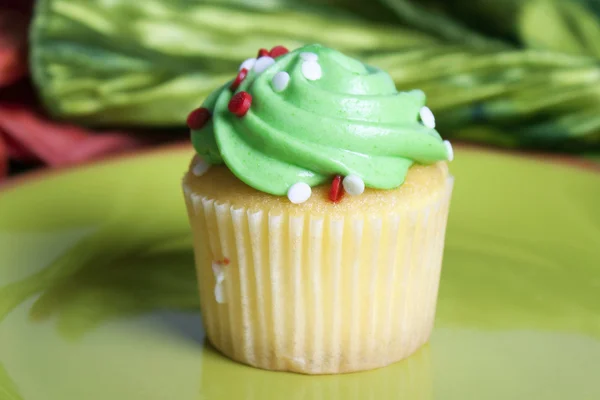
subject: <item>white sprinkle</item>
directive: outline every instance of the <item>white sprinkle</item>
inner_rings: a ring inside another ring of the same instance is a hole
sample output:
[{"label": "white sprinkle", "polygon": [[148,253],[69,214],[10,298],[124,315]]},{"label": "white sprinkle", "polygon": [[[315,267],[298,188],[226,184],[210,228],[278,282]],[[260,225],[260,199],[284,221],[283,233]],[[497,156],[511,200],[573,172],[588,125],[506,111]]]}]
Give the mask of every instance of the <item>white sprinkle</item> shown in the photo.
[{"label": "white sprinkle", "polygon": [[256,61],[256,58],[249,58],[242,62],[242,63],[239,68],[239,70],[246,68],[248,71],[251,70],[254,65]]},{"label": "white sprinkle", "polygon": [[272,85],[275,91],[278,92],[285,90],[288,85],[290,78],[290,77],[288,73],[284,71],[280,71],[275,74],[272,79]]},{"label": "white sprinkle", "polygon": [[194,175],[199,177],[206,173],[209,169],[210,168],[210,164],[209,164],[201,158],[197,157],[194,165],[192,171]]},{"label": "white sprinkle", "polygon": [[225,277],[225,271],[223,266],[219,263],[213,261],[212,267],[215,278],[215,286],[214,293],[215,299],[217,303],[222,304],[226,302],[225,295],[225,289],[224,285]]},{"label": "white sprinkle", "polygon": [[428,107],[425,106],[421,108],[419,113],[420,115],[421,120],[426,127],[432,129],[434,129],[436,125],[435,122],[435,118],[432,112]]},{"label": "white sprinkle", "polygon": [[304,61],[301,68],[302,72],[305,77],[306,78],[310,80],[317,80],[321,78],[322,74],[322,70],[319,64],[315,61]]},{"label": "white sprinkle", "polygon": [[318,59],[318,55],[314,53],[310,52],[301,52],[299,55],[301,59],[305,60],[306,61],[317,61]]},{"label": "white sprinkle", "polygon": [[217,303],[222,304],[226,303],[224,286],[222,282],[215,284],[214,296]]},{"label": "white sprinkle", "polygon": [[287,192],[287,196],[290,201],[295,204],[299,204],[303,203],[309,199],[312,193],[311,189],[309,185],[303,182],[298,182],[291,186]]},{"label": "white sprinkle", "polygon": [[443,142],[446,148],[447,155],[448,159],[448,161],[453,161],[454,157],[454,154],[453,149],[451,144],[448,140],[444,140]]},{"label": "white sprinkle", "polygon": [[359,195],[363,193],[365,189],[365,185],[363,180],[357,175],[352,174],[345,177],[342,182],[344,189],[348,194],[353,195]]},{"label": "white sprinkle", "polygon": [[216,283],[224,282],[225,278],[225,272],[223,264],[221,262],[213,261],[211,264]]},{"label": "white sprinkle", "polygon": [[271,57],[267,56],[263,56],[263,57],[258,58],[255,63],[253,68],[256,73],[259,74],[275,63],[275,60]]}]

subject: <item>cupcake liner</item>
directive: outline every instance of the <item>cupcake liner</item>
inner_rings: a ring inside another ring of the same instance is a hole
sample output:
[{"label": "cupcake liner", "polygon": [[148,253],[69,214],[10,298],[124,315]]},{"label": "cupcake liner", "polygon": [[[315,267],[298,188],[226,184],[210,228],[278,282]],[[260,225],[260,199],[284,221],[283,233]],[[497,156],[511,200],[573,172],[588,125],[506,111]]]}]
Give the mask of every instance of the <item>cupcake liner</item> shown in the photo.
[{"label": "cupcake liner", "polygon": [[250,210],[202,196],[184,187],[194,239],[203,318],[208,338],[217,349],[235,360],[262,368],[314,374],[337,373],[377,368],[407,357],[428,340],[434,320],[446,223],[453,179],[449,178],[444,193],[432,203],[419,208],[385,214],[343,215],[314,215],[301,213],[296,206],[273,214],[266,210]]}]

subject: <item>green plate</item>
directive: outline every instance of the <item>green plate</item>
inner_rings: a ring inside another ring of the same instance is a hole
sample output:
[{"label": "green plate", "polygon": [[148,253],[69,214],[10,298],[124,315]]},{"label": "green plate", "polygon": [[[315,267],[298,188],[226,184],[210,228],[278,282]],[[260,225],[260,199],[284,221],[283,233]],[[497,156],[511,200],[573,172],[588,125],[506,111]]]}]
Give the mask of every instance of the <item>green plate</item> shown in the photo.
[{"label": "green plate", "polygon": [[600,174],[590,169],[460,147],[451,168],[457,180],[451,211],[436,325],[431,342],[408,360],[380,370],[346,375],[313,377],[257,370],[225,359],[204,343],[199,313],[190,237],[179,183],[192,152],[190,148],[180,147],[24,179],[0,192],[0,400],[151,400],[290,399],[294,400],[481,399],[600,399]]}]

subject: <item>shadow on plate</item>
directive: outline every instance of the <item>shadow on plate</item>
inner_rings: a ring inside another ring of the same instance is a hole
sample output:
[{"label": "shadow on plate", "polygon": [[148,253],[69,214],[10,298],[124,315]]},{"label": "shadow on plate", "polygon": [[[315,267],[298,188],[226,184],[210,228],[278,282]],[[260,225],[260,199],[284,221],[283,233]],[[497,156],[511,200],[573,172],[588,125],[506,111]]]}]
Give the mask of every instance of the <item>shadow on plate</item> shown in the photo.
[{"label": "shadow on plate", "polygon": [[56,260],[48,267],[24,279],[0,288],[0,321],[15,307],[34,295],[39,294],[29,312],[32,321],[43,321],[56,316],[58,332],[67,340],[78,340],[105,321],[147,313],[158,310],[200,310],[192,248],[188,238],[166,238],[158,243],[144,243],[141,247],[134,243],[125,244],[98,239],[96,234],[91,236],[96,236],[94,249],[87,248],[89,241],[83,240]]},{"label": "shadow on plate", "polygon": [[313,376],[263,370],[237,363],[222,355],[207,342],[203,352],[203,365],[210,365],[210,368],[203,368],[201,372],[201,398],[221,398],[225,391],[231,399],[244,400],[273,398],[273,394],[278,394],[278,398],[284,398],[290,400],[312,400],[321,399],[334,400],[395,399],[428,400],[433,398],[433,378],[430,345],[426,345],[407,359],[384,368],[364,372],[336,375],[327,375]]}]

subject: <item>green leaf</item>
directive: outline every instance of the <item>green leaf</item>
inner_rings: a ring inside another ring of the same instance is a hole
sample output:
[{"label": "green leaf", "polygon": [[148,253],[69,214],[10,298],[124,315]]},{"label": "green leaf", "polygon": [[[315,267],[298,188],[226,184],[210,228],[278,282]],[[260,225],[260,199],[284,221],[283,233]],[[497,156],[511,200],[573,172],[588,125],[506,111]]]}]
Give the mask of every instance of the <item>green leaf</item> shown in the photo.
[{"label": "green leaf", "polygon": [[454,19],[440,10],[429,9],[415,1],[407,0],[383,0],[400,18],[407,25],[432,34],[449,41],[459,41],[476,47],[493,46],[498,46],[501,44],[470,29],[461,22]]},{"label": "green leaf", "polygon": [[102,2],[87,0],[39,0],[32,28],[31,70],[46,106],[53,115],[91,125],[149,125],[160,126],[181,125],[189,111],[197,106],[209,92],[232,77],[243,59],[254,56],[259,48],[282,44],[292,48],[308,43],[319,42],[351,54],[367,53],[374,50],[389,51],[431,43],[435,40],[426,35],[401,28],[372,24],[345,16],[332,20],[330,8],[312,8],[309,13],[304,6],[295,6],[291,1],[288,8],[279,8],[275,1],[268,8],[266,2],[255,8],[232,8],[230,2],[205,3],[180,0],[151,0],[140,2],[121,0]]},{"label": "green leaf", "polygon": [[[183,126],[188,112],[198,106],[210,92],[232,78],[242,60],[255,55],[258,48],[282,44],[290,48],[313,42],[320,42],[362,59],[389,72],[399,89],[423,89],[428,96],[428,104],[436,114],[441,132],[460,136],[460,131],[486,124],[494,135],[467,135],[471,140],[506,145],[592,147],[600,144],[599,129],[594,113],[600,108],[600,8],[596,0],[559,1],[545,0],[381,0],[379,5],[357,0],[310,0],[306,2],[291,0],[262,0],[256,3],[237,0],[151,0],[140,2],[121,0],[102,2],[91,0],[39,0],[32,27],[31,68],[45,106],[54,116],[90,125]],[[497,140],[503,130],[509,140]],[[399,21],[394,25],[385,25],[381,21]],[[519,39],[526,47],[515,47]],[[516,43],[502,42],[508,38]]]},{"label": "green leaf", "polygon": [[596,16],[587,10],[580,4],[572,2],[545,0],[526,1],[522,9],[519,22],[520,30],[523,42],[531,47],[547,49],[562,52],[600,57],[600,24]]}]

